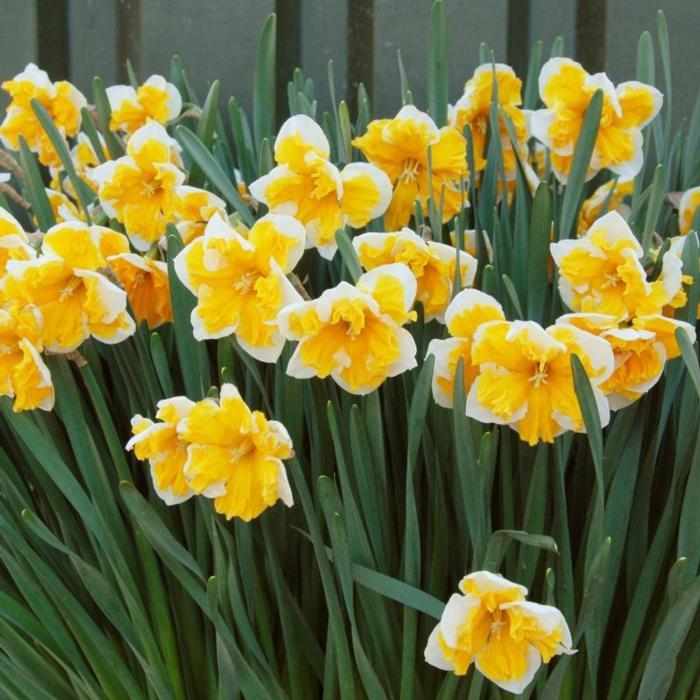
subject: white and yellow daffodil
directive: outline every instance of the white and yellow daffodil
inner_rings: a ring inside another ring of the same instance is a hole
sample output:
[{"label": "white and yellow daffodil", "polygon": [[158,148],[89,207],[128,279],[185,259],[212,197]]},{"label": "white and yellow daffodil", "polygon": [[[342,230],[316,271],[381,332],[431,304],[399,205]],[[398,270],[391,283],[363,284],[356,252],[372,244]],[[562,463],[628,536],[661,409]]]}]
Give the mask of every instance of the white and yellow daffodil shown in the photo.
[{"label": "white and yellow daffodil", "polygon": [[573,654],[571,633],[561,612],[553,606],[537,604],[526,600],[527,589],[500,576],[487,571],[478,571],[464,577],[459,585],[461,593],[452,595],[446,604],[440,620],[430,635],[424,654],[426,661],[437,668],[464,676],[473,663],[477,671],[504,690],[517,694],[521,694],[531,682],[542,663],[548,663],[556,655]]},{"label": "white and yellow daffodil", "polygon": [[186,480],[184,470],[187,459],[188,444],[179,438],[177,425],[190,414],[195,404],[183,395],[159,401],[157,405],[156,422],[138,415],[134,416],[131,421],[133,436],[126,445],[126,450],[133,450],[138,460],[148,460],[154,489],[160,498],[168,505],[174,505],[184,502],[194,495]]},{"label": "white and yellow daffodil", "polygon": [[84,211],[80,207],[76,205],[75,201],[69,197],[62,191],[48,188],[44,188],[56,223],[71,222],[86,222]]},{"label": "white and yellow daffodil", "polygon": [[180,439],[188,442],[187,459],[184,471],[189,487],[196,493],[213,498],[216,511],[225,515],[228,520],[235,516],[249,522],[280,500],[290,508],[294,503],[283,462],[293,455],[291,439],[281,422],[266,419],[260,411],[250,411],[233,384],[224,384],[221,388],[219,400],[208,398],[198,402],[180,422],[177,429]]},{"label": "white and yellow daffodil", "polygon": [[577,228],[577,233],[579,237],[585,234],[588,230],[603,213],[604,207],[608,211],[616,210],[620,213],[624,197],[632,194],[634,189],[634,178],[613,178],[596,189],[593,194],[584,201],[580,211]]},{"label": "white and yellow daffodil", "polygon": [[111,131],[121,131],[132,134],[151,120],[161,124],[166,124],[176,118],[182,110],[182,98],[177,88],[160,75],[153,75],[135,90],[132,86],[118,85],[108,87],[106,91],[111,111],[110,123],[109,127]]},{"label": "white and yellow daffodil", "polygon": [[[510,66],[498,63],[494,64],[488,63],[476,68],[472,77],[466,82],[464,93],[450,111],[450,123],[462,134],[465,127],[469,127],[472,135],[474,166],[477,173],[483,171],[486,166],[486,147],[490,113],[495,78],[497,86],[498,106],[508,117],[512,123],[517,144],[522,151],[522,158],[526,159],[527,151],[526,144],[529,136],[527,114],[522,108],[521,81]],[[515,178],[517,167],[517,157],[506,125],[503,119],[499,116],[499,131],[506,179],[510,180]]]},{"label": "white and yellow daffodil", "polygon": [[451,297],[456,277],[457,259],[459,258],[461,288],[472,285],[476,273],[477,261],[467,253],[445,244],[426,241],[410,229],[405,228],[398,232],[392,233],[367,233],[354,237],[353,243],[361,264],[367,270],[391,263],[403,263],[413,272],[417,281],[416,301],[423,304],[425,320],[438,319],[441,323],[444,319],[444,314]]},{"label": "white and yellow daffodil", "polygon": [[28,260],[36,256],[36,252],[33,247],[29,244],[29,238],[18,221],[7,211],[0,206],[0,278],[5,273],[6,265],[9,260]]},{"label": "white and yellow daffodil", "polygon": [[282,126],[275,142],[275,158],[277,166],[249,186],[253,198],[267,205],[272,212],[294,216],[305,225],[307,237],[307,247],[316,247],[324,258],[332,258],[337,248],[335,237],[336,231],[348,225],[354,228],[360,228],[384,213],[391,198],[391,185],[385,174],[376,167],[363,163],[350,163],[340,170],[329,160],[330,146],[321,127],[306,115],[296,115],[289,118]]},{"label": "white and yellow daffodil", "polygon": [[623,408],[637,400],[657,383],[663,372],[666,360],[678,356],[680,352],[674,333],[677,328],[682,328],[691,341],[695,342],[695,330],[690,324],[661,316],[636,317],[629,325],[621,325],[616,317],[603,314],[574,313],[561,316],[557,321],[557,325],[569,324],[605,339],[611,346],[614,357],[614,370],[608,379],[598,386],[607,397],[612,410]]},{"label": "white and yellow daffodil", "polygon": [[262,362],[277,362],[285,342],[277,327],[277,315],[287,306],[302,299],[286,276],[292,271],[303,254],[305,239],[304,229],[300,222],[288,216],[269,214],[259,219],[249,231],[247,239],[229,225],[220,214],[216,214],[207,224],[204,235],[188,244],[175,259],[175,269],[180,279],[197,297],[197,304],[191,316],[195,339],[219,338],[235,334],[239,344],[251,355]]},{"label": "white and yellow daffodil", "polygon": [[186,185],[180,185],[175,189],[174,214],[178,222],[176,226],[185,245],[203,234],[206,224],[217,212],[226,217],[226,204],[221,198],[206,190]]},{"label": "white and yellow daffodil", "polygon": [[664,255],[661,275],[652,282],[647,281],[646,273],[640,261],[643,250],[628,225],[618,213],[613,211],[598,219],[582,238],[563,240],[550,244],[551,254],[559,270],[559,290],[563,300],[574,311],[609,314],[621,319],[636,316],[659,313],[675,296],[681,287],[682,262],[672,251]]},{"label": "white and yellow daffodil", "polygon": [[32,109],[31,100],[35,99],[45,108],[59,132],[63,137],[71,137],[76,135],[81,125],[81,110],[87,103],[85,97],[70,83],[66,81],[51,82],[47,73],[31,63],[11,80],[2,83],[2,88],[11,96],[11,102],[7,109],[5,118],[0,126],[0,138],[5,146],[13,150],[19,150],[19,138],[23,137],[30,149],[36,152],[41,163],[47,166],[56,167],[60,166],[60,159],[50,140]]},{"label": "white and yellow daffodil", "polygon": [[154,329],[165,323],[172,322],[172,313],[167,263],[132,253],[122,253],[108,258],[108,265],[125,291],[131,308],[138,323],[145,321],[150,329]]},{"label": "white and yellow daffodil", "polygon": [[679,233],[684,236],[690,232],[695,214],[700,206],[700,186],[691,188],[684,192],[679,205]]},{"label": "white and yellow daffodil", "polygon": [[100,165],[92,171],[92,177],[98,185],[98,194],[102,207],[106,214],[122,223],[133,244],[138,250],[146,251],[163,236],[167,224],[175,221],[175,189],[184,182],[185,175],[172,161],[173,154],[171,140],[164,128],[156,122],[150,122],[133,133],[127,144],[127,155]]},{"label": "white and yellow daffodil", "polygon": [[45,349],[55,353],[66,353],[74,350],[90,336],[102,342],[112,344],[120,342],[134,332],[134,322],[126,312],[127,294],[99,271],[108,266],[103,250],[114,250],[115,246],[109,234],[120,235],[103,229],[74,222],[65,222],[52,227],[44,236],[41,256],[28,260],[10,260],[7,264],[7,274],[0,283],[4,298],[37,307],[42,317],[41,335]]},{"label": "white and yellow daffodil", "polygon": [[587,178],[593,177],[599,170],[606,168],[623,177],[633,177],[640,171],[643,161],[643,139],[641,131],[657,114],[662,106],[663,96],[656,88],[636,81],[623,82],[616,87],[604,73],[588,74],[580,64],[568,58],[555,57],[544,63],[539,76],[539,94],[546,108],[532,112],[530,125],[533,135],[551,150],[552,167],[560,182],[566,182],[570,169],[575,146],[581,131],[584,116],[593,95],[600,88],[604,95],[601,119]]},{"label": "white and yellow daffodil", "polygon": [[401,325],[415,317],[411,311],[417,288],[415,277],[404,264],[391,264],[378,267],[362,275],[354,286],[345,282],[324,291],[318,299],[294,304],[284,309],[279,316],[279,328],[284,337],[300,342],[287,366],[287,375],[301,379],[316,376],[322,378],[330,376],[343,388],[353,394],[364,395],[377,388],[386,378],[395,376],[416,366],[416,346],[411,334]]},{"label": "white and yellow daffodil", "polygon": [[47,411],[52,409],[54,404],[54,391],[49,371],[40,355],[42,347],[41,314],[36,307],[16,302],[0,306],[0,396],[8,396],[14,399],[13,410],[17,412],[39,408]]},{"label": "white and yellow daffodil", "polygon": [[432,389],[434,400],[443,407],[452,408],[455,388],[455,375],[459,360],[463,359],[464,390],[467,395],[478,373],[478,366],[472,364],[471,351],[475,332],[480,325],[486,322],[496,320],[506,320],[501,305],[491,296],[475,289],[466,289],[457,294],[446,309],[445,321],[450,338],[434,339],[428,345],[427,356],[434,356],[435,360],[432,382]]},{"label": "white and yellow daffodil", "polygon": [[549,442],[567,429],[582,433],[585,428],[574,388],[570,355],[578,355],[590,380],[603,427],[609,422],[609,405],[599,386],[610,377],[614,368],[613,352],[607,341],[573,326],[551,326],[546,329],[531,321],[490,321],[479,326],[474,333],[471,351],[471,362],[479,370],[467,397],[466,415],[483,422],[509,425],[520,434],[521,439],[533,445],[540,441]]},{"label": "white and yellow daffodil", "polygon": [[[383,119],[370,122],[366,133],[353,140],[353,145],[361,151],[369,161],[386,173],[394,189],[390,205],[385,215],[385,225],[388,230],[397,230],[408,224],[417,200],[426,211],[429,196],[437,203],[443,202],[442,216],[445,223],[461,210],[463,203],[462,184],[468,176],[466,161],[466,141],[460,132],[450,126],[439,129],[429,116],[412,105],[405,105],[393,119]],[[428,151],[430,147],[432,175],[428,167]]]}]

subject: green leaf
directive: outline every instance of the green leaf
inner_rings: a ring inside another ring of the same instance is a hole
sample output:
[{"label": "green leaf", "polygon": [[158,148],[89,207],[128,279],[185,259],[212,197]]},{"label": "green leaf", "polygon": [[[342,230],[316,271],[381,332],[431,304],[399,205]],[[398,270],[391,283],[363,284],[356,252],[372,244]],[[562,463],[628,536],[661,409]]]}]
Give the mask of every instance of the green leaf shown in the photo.
[{"label": "green leaf", "polygon": [[267,19],[261,32],[257,52],[254,75],[253,100],[253,123],[256,148],[260,149],[263,139],[273,140],[273,130],[275,115],[275,92],[276,88],[275,75],[276,49],[276,16],[273,12]]},{"label": "green leaf", "polygon": [[56,223],[51,206],[46,193],[41,175],[34,155],[28,147],[24,139],[21,135],[19,139],[20,151],[20,162],[25,173],[26,193],[30,202],[40,230],[45,232]]},{"label": "green leaf", "polygon": [[248,226],[253,226],[254,220],[251,211],[243,202],[238,192],[222,168],[198,137],[185,126],[179,125],[175,130],[176,136],[192,159],[201,169],[209,181],[234,208]]},{"label": "green leaf", "polygon": [[646,662],[638,695],[638,700],[653,700],[666,696],[670,683],[673,679],[673,671],[676,667],[680,651],[692,625],[696,620],[696,614],[700,600],[700,576],[686,589],[668,611],[655,637]]},{"label": "green leaf", "polygon": [[100,123],[100,129],[111,158],[114,159],[118,158],[124,154],[124,148],[120,141],[110,129],[111,114],[111,110],[108,97],[103,82],[101,78],[95,77],[92,82],[93,97]]},{"label": "green leaf", "polygon": [[686,332],[681,328],[677,328],[675,332],[675,338],[681,352],[681,355],[689,375],[699,397],[700,397],[700,368],[697,355],[692,343]]},{"label": "green leaf", "polygon": [[353,283],[356,283],[359,278],[362,274],[362,268],[357,254],[345,229],[338,229],[335,236],[341,258],[348,272]]},{"label": "green leaf", "polygon": [[593,153],[600,123],[603,103],[603,92],[599,89],[593,95],[586,111],[574,152],[572,164],[564,194],[559,224],[558,239],[571,238],[578,214],[586,176]]},{"label": "green leaf", "polygon": [[[531,211],[529,230],[529,245],[526,259],[518,262],[527,268],[527,318],[544,324],[544,312],[547,301],[548,280],[545,272],[548,268],[552,215],[552,202],[551,191],[545,183],[541,183],[536,191]],[[518,235],[524,235],[524,231],[520,231]]]}]

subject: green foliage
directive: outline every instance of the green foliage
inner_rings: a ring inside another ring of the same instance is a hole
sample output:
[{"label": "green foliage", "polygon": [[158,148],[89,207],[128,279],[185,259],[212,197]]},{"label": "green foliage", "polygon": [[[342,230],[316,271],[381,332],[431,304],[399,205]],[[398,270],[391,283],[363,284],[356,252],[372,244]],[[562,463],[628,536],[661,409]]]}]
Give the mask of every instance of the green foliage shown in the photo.
[{"label": "green foliage", "polygon": [[[0,397],[0,683],[4,698],[154,699],[311,698],[493,699],[506,697],[472,672],[464,678],[450,677],[423,663],[422,650],[446,600],[464,574],[484,566],[529,586],[531,599],[557,605],[569,620],[578,654],[559,658],[535,677],[531,698],[692,698],[700,683],[700,582],[700,440],[698,436],[700,381],[696,348],[679,332],[682,357],[670,362],[660,384],[602,429],[588,380],[577,356],[571,365],[587,435],[563,434],[550,446],[528,447],[508,428],[488,428],[466,417],[461,363],[451,412],[430,399],[431,360],[362,398],[342,393],[330,379],[294,380],[284,374],[289,352],[274,366],[258,364],[227,339],[208,346],[191,338],[192,299],[169,265],[174,323],[148,336],[143,329],[119,347],[86,342],[79,358],[50,360],[59,400],[55,413],[12,414],[10,401]],[[248,402],[287,424],[297,453],[288,464],[296,505],[289,511],[278,505],[252,523],[224,522],[205,498],[167,508],[155,493],[146,467],[124,451],[132,414],[154,415],[156,401],[177,392],[198,400],[223,380],[235,382]],[[594,186],[585,182],[603,102],[598,92],[587,112],[569,183],[560,189],[551,178],[532,195],[519,171],[512,200],[498,196],[503,167],[499,138],[491,139],[482,188],[469,187],[471,208],[460,216],[459,230],[478,227],[495,252],[491,261],[481,234],[477,238],[481,286],[515,315],[548,324],[561,312],[555,281],[546,278],[550,230],[558,238],[573,236],[581,202]],[[254,82],[253,129],[235,98],[227,102],[230,125],[224,126],[219,111],[219,84],[213,82],[197,124],[174,128],[198,183],[221,193],[246,225],[255,218],[235,186],[234,166],[248,183],[270,164],[273,133],[275,17],[263,28]],[[670,69],[665,20],[659,19],[661,56],[668,105],[664,125],[654,126],[654,147],[635,193],[633,221],[649,255],[657,233],[664,239],[676,233],[675,213],[663,193],[695,184],[700,173],[700,100],[686,131],[679,167],[671,168]],[[438,0],[430,16],[428,110],[441,125],[447,113],[445,11]],[[356,116],[335,99],[324,123],[339,159],[350,160],[350,139],[366,127],[371,109],[362,87]],[[36,159],[23,143],[19,156],[25,175],[24,191],[42,230],[54,223]],[[315,115],[317,108],[313,83],[296,70],[287,90],[290,112]],[[354,281],[362,271],[346,230],[339,230],[339,253],[328,275]],[[94,95],[100,131],[113,158],[124,151],[109,129],[109,107],[101,81],[94,80]],[[536,82],[544,50],[536,43],[525,88],[526,107],[537,106]],[[653,43],[646,33],[639,46],[638,73],[653,81]],[[170,76],[190,104],[198,103],[177,56]],[[422,350],[443,328],[434,321],[415,333]],[[183,245],[174,226],[166,235],[170,262]],[[428,213],[437,238],[449,235],[438,223],[440,203],[432,202]],[[402,101],[413,100],[399,54]],[[88,205],[89,194],[65,161],[67,174]],[[321,272],[309,271],[309,292],[321,293]],[[50,137],[57,139],[39,105],[34,106]],[[494,104],[489,118],[492,132],[502,118]],[[97,133],[90,118],[84,128],[93,143]],[[691,233],[691,254],[697,266],[697,237]],[[695,309],[698,274],[689,294]],[[55,141],[62,159],[66,144]]]}]

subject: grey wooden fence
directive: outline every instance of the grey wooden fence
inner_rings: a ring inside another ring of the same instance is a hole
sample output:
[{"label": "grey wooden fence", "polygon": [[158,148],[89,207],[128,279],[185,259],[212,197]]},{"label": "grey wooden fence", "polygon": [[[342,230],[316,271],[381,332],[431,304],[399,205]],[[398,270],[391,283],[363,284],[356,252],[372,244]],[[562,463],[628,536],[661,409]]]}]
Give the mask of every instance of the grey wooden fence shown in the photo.
[{"label": "grey wooden fence", "polygon": [[[396,51],[400,48],[417,105],[425,105],[426,38],[431,0],[0,0],[0,78],[10,77],[29,61],[40,63],[54,79],[67,78],[89,94],[90,78],[99,73],[107,84],[125,80],[125,60],[128,56],[142,78],[156,72],[167,74],[170,56],[180,54],[196,91],[203,94],[209,80],[220,78],[223,96],[235,95],[245,107],[250,103],[255,52],[260,29],[268,13],[278,13],[278,117],[286,110],[286,83],[297,64],[314,79],[321,107],[328,107],[327,59],[334,58],[338,96],[350,95],[359,80],[366,84],[377,114],[390,115],[400,103]],[[450,94],[457,98],[463,83],[478,63],[478,46],[483,40],[493,48],[497,60],[509,62],[523,75],[532,43],[542,38],[547,52],[556,36],[563,36],[566,54],[580,59],[590,71],[606,70],[615,81],[634,78],[637,40],[645,28],[655,32],[657,8],[666,11],[670,31],[674,82],[674,113],[677,118],[690,113],[698,90],[697,70],[700,65],[700,0],[445,0],[449,21],[450,69]]]}]

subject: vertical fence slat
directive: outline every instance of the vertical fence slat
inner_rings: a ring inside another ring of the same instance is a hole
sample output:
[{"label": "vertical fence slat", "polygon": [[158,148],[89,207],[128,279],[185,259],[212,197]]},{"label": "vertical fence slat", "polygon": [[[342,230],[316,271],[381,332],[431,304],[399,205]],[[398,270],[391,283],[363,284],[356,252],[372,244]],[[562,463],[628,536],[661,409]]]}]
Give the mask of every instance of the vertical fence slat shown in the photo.
[{"label": "vertical fence slat", "polygon": [[518,76],[526,75],[529,53],[529,29],[531,8],[530,7],[530,0],[509,0],[508,5],[507,38],[507,60]]},{"label": "vertical fence slat", "polygon": [[[578,59],[590,73],[603,71],[605,67],[606,49],[606,39],[607,24],[606,20],[608,0],[577,0],[576,13],[576,55]],[[636,45],[630,41],[629,51],[635,52]]]},{"label": "vertical fence slat", "polygon": [[49,74],[53,80],[60,80],[69,78],[69,60],[67,48],[69,44],[68,13],[68,0],[37,0],[37,37],[38,59],[41,65]]},{"label": "vertical fence slat", "polygon": [[347,13],[347,78],[348,98],[351,114],[355,114],[357,106],[357,91],[360,83],[364,84],[370,99],[370,103],[374,104],[374,82],[373,78],[374,56],[374,0],[348,0]]},{"label": "vertical fence slat", "polygon": [[128,77],[126,64],[128,58],[137,74],[141,75],[143,70],[142,61],[142,13],[141,0],[117,0],[117,35],[116,39],[117,45],[118,78],[123,83],[128,83]]},{"label": "vertical fence slat", "polygon": [[276,55],[277,61],[275,77],[276,77],[276,118],[278,126],[287,117],[289,112],[287,94],[287,85],[291,78],[294,68],[301,65],[301,43],[302,5],[301,0],[277,0],[275,5],[277,17]]},{"label": "vertical fence slat", "polygon": [[576,0],[562,0],[556,3],[549,0],[529,0],[530,6],[529,35],[529,51],[537,40],[542,40],[544,45],[545,57],[549,55],[549,51],[554,40],[560,35],[564,41],[564,51],[566,55],[573,56],[575,45]]},{"label": "vertical fence slat", "polygon": [[[37,47],[36,12],[35,3],[30,1],[18,3],[14,0],[0,0],[0,27],[6,28],[11,27],[12,31],[4,30],[0,45],[0,82],[13,76],[21,70],[27,63],[37,61]],[[0,91],[0,108],[4,111],[10,99],[4,92]]]},{"label": "vertical fence slat", "polygon": [[68,29],[70,41],[68,47],[70,80],[87,95],[90,94],[92,78],[98,75],[108,84],[113,84],[121,78],[118,70],[117,33],[114,28],[118,26],[117,3],[105,3],[101,0],[70,0],[68,7]]}]

